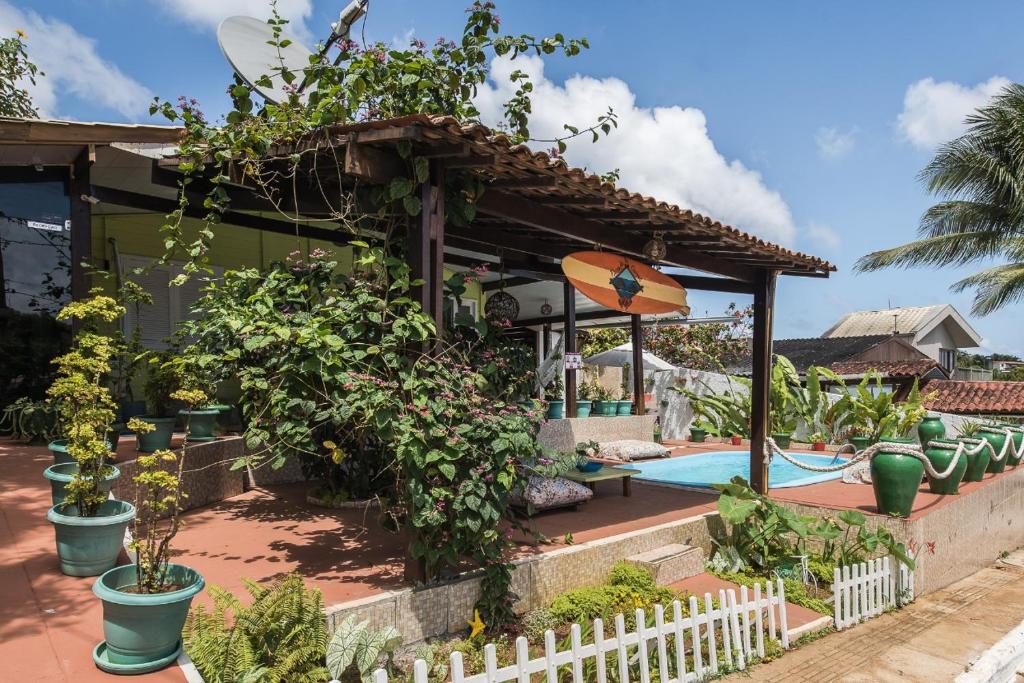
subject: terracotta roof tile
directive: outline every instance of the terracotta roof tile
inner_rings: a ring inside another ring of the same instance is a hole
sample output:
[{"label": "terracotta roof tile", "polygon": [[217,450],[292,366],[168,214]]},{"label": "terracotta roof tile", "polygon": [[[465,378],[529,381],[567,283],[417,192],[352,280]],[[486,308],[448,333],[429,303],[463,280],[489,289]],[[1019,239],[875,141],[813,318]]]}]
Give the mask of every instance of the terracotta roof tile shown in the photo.
[{"label": "terracotta roof tile", "polygon": [[876,369],[884,377],[898,378],[905,377],[919,377],[936,368],[941,367],[938,362],[930,358],[923,359],[884,361],[844,361],[833,363],[829,368],[834,372],[842,376],[853,375],[862,375]]},{"label": "terracotta roof tile", "polygon": [[936,396],[925,405],[928,409],[943,412],[959,414],[1024,414],[1024,382],[941,380],[933,380],[925,383],[921,390],[927,392],[936,392]]}]

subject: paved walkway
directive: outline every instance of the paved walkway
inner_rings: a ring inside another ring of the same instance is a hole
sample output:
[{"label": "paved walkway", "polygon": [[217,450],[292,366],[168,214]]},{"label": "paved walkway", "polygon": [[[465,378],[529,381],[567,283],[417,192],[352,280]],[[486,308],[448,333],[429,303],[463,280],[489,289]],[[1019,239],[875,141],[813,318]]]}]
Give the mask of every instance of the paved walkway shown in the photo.
[{"label": "paved walkway", "polygon": [[790,683],[842,681],[872,683],[893,681],[931,683],[952,681],[983,653],[1024,619],[1024,552],[1018,551],[1008,559],[918,600],[907,607],[813,642],[787,654],[775,661],[729,677],[736,680],[773,681]]}]

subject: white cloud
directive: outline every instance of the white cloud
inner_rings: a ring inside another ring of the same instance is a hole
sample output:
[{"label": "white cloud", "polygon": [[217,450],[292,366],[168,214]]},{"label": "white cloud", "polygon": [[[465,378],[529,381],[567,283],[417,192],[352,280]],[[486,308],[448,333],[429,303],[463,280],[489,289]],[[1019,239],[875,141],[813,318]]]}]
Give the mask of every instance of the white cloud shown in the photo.
[{"label": "white cloud", "polygon": [[843,133],[837,127],[820,127],[815,134],[815,141],[820,157],[826,160],[835,161],[847,156],[854,148],[857,129],[853,128]]},{"label": "white cloud", "polygon": [[[270,4],[268,0],[151,0],[169,15],[200,28],[214,30],[224,18],[231,16],[241,15],[264,19],[270,17]],[[313,11],[312,0],[278,0],[277,6],[279,14],[290,21],[286,30],[307,42],[307,47],[312,48],[311,34],[306,24]]]},{"label": "white cloud", "polygon": [[27,33],[28,52],[31,59],[46,75],[37,79],[37,85],[27,84],[36,106],[42,116],[59,116],[60,100],[69,94],[79,99],[99,104],[131,119],[142,119],[147,115],[152,93],[145,87],[125,74],[114,64],[99,57],[95,40],[82,35],[69,25],[53,18],[45,18],[31,10],[23,11],[7,2],[0,0],[0,34],[12,35],[17,28]]},{"label": "white cloud", "polygon": [[535,55],[514,60],[498,59],[492,64],[494,80],[481,88],[476,101],[485,122],[493,125],[501,120],[502,105],[514,92],[506,77],[516,68],[531,74],[534,86],[530,134],[536,138],[552,138],[564,134],[562,123],[589,126],[611,106],[616,112],[620,127],[594,145],[588,136],[570,142],[566,155],[567,161],[599,173],[619,168],[621,186],[694,210],[775,241],[791,243],[797,233],[789,207],[778,192],[766,187],[760,174],[737,160],[726,160],[709,136],[705,114],[697,108],[677,106],[650,108],[636,106],[636,96],[622,80],[575,75],[560,86],[543,77],[543,61]]},{"label": "white cloud", "polygon": [[809,238],[820,246],[825,248],[834,250],[840,246],[841,240],[839,233],[829,226],[824,224],[812,223],[807,227],[807,234]]},{"label": "white cloud", "polygon": [[904,137],[915,146],[929,150],[960,135],[965,130],[964,119],[979,107],[985,105],[989,99],[1011,82],[1002,76],[995,76],[973,87],[950,81],[937,82],[929,77],[911,84],[905,94],[903,111],[899,114],[897,122]]}]

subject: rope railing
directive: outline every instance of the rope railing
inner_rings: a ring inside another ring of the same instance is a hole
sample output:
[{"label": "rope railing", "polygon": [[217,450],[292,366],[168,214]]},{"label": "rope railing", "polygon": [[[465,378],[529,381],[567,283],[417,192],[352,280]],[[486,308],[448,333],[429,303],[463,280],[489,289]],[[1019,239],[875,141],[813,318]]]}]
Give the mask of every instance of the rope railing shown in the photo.
[{"label": "rope railing", "polygon": [[[799,461],[783,451],[770,436],[765,438],[770,454],[769,462],[774,455],[778,455],[791,464],[809,471],[821,473],[829,473],[842,471],[866,459],[869,460],[882,451],[904,455],[918,459],[923,465],[928,476],[935,479],[946,479],[952,474],[964,452],[964,448],[960,448],[946,470],[940,472],[934,468],[931,462],[924,454],[920,446],[913,444],[904,444],[888,442],[880,442],[867,447],[842,464],[825,466],[816,466]],[[986,440],[985,445],[992,447]]]}]

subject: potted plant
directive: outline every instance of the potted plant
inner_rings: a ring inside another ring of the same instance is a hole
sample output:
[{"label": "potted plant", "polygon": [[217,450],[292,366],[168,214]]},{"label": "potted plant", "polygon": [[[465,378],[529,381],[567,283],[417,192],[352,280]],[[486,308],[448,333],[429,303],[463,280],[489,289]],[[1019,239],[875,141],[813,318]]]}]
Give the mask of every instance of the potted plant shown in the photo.
[{"label": "potted plant", "polygon": [[852,426],[846,431],[846,440],[853,445],[858,452],[865,449],[872,443],[872,439],[867,428],[862,426]]},{"label": "potted plant", "polygon": [[581,418],[585,418],[591,416],[592,408],[593,389],[591,382],[584,381],[579,384],[578,391],[578,395],[576,413],[576,417]]},{"label": "potted plant", "polygon": [[[924,475],[924,465],[918,458],[883,448],[871,458],[870,469],[872,484],[878,509],[881,513],[903,517],[909,516]],[[904,403],[887,405],[883,417],[878,423],[882,443],[897,443],[908,445],[915,443],[910,435],[926,413],[916,379],[910,393]]]},{"label": "potted plant", "polygon": [[[953,457],[957,455],[959,445],[957,441],[938,438],[922,443],[925,455],[937,471],[943,472],[949,467]],[[959,483],[963,480],[968,468],[969,460],[967,454],[960,454],[959,460],[950,476],[944,479],[929,478],[929,491],[938,494],[959,494]]]},{"label": "potted plant", "polygon": [[563,381],[561,375],[557,373],[552,380],[545,388],[545,397],[548,401],[547,410],[546,415],[547,419],[562,419],[564,414]]},{"label": "potted plant", "polygon": [[144,388],[147,405],[147,414],[136,419],[153,426],[153,430],[137,431],[137,450],[149,453],[170,448],[176,417],[174,412],[172,395],[179,386],[179,365],[174,362],[174,353],[168,350],[150,354]]},{"label": "potted plant", "polygon": [[812,443],[812,450],[817,451],[824,451],[826,446],[827,439],[828,439],[827,435],[822,432],[818,432],[810,435],[810,440]]},{"label": "potted plant", "polygon": [[[114,674],[141,674],[164,668],[176,660],[181,651],[181,634],[193,597],[203,589],[205,581],[199,572],[187,566],[171,562],[171,543],[180,527],[180,514],[183,500],[182,479],[189,438],[186,424],[186,435],[177,453],[165,449],[138,457],[139,473],[135,476],[137,516],[133,525],[133,540],[129,547],[136,555],[135,563],[112,568],[94,582],[93,592],[102,601],[104,640],[93,649],[93,660],[100,669]],[[190,408],[205,403],[207,396],[202,390],[180,389],[172,395]],[[134,431],[141,432],[156,429],[152,424],[136,418],[130,426]]]},{"label": "potted plant", "polygon": [[706,424],[700,423],[697,425],[690,427],[690,441],[696,443],[703,443],[707,436]]},{"label": "potted plant", "polygon": [[129,502],[108,499],[109,482],[117,473],[107,462],[110,453],[106,435],[116,416],[116,406],[107,384],[111,360],[116,348],[111,339],[99,332],[100,325],[109,325],[123,315],[125,309],[112,298],[95,290],[90,298],[70,303],[57,314],[58,320],[77,320],[80,326],[69,352],[55,360],[58,370],[56,378],[48,390],[48,396],[59,406],[67,434],[66,452],[73,460],[69,468],[70,480],[58,482],[63,486],[63,499],[48,510],[47,518],[55,527],[56,545],[62,572],[72,576],[96,576],[114,566],[121,551],[125,529],[135,514],[135,508]]},{"label": "potted plant", "polygon": [[621,391],[622,399],[617,402],[617,415],[622,416],[627,416],[632,414],[633,404],[632,396],[630,387],[628,385],[624,385]]},{"label": "potted plant", "polygon": [[742,437],[738,434],[731,434],[730,439],[731,445],[736,446],[742,446]]}]

